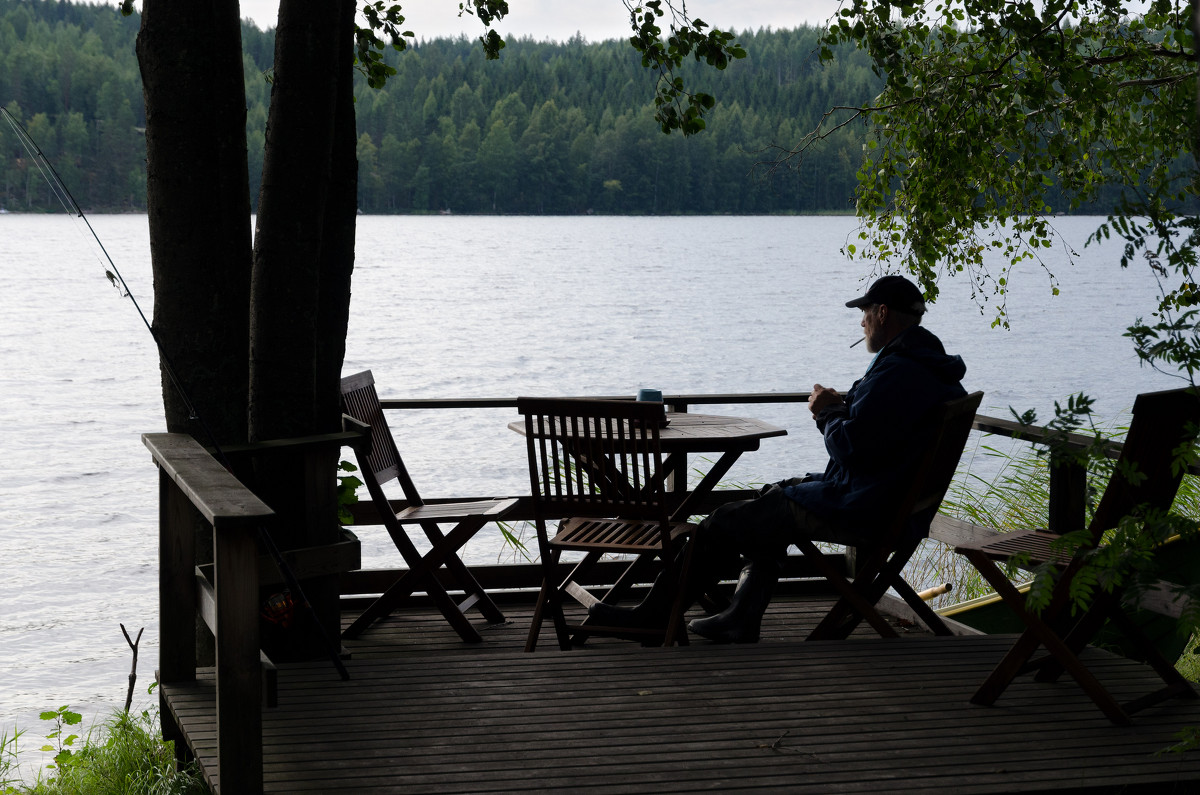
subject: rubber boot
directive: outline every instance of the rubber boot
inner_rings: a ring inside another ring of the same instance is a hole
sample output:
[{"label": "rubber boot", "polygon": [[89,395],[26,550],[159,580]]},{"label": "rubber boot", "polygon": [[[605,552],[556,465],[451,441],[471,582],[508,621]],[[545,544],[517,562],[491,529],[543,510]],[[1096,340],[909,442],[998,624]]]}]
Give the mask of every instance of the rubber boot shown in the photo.
[{"label": "rubber boot", "polygon": [[668,569],[658,574],[649,592],[636,606],[623,607],[603,602],[594,602],[588,609],[589,620],[596,625],[629,628],[645,628],[665,626],[669,618],[673,599],[671,589],[665,582]]},{"label": "rubber boot", "polygon": [[692,620],[688,625],[689,631],[718,643],[755,643],[759,641],[761,621],[769,602],[781,568],[778,563],[753,562],[743,567],[729,607],[719,614],[700,619]]}]

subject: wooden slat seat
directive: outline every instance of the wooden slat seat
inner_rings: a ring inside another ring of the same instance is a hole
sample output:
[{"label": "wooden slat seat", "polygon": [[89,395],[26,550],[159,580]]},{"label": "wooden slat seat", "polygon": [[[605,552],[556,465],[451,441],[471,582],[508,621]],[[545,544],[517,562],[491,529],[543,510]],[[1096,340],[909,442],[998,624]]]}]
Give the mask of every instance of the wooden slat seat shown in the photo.
[{"label": "wooden slat seat", "polygon": [[994,559],[1005,559],[1018,555],[1027,555],[1030,567],[1034,567],[1047,562],[1060,563],[1067,563],[1071,558],[1061,543],[1061,536],[1042,529],[1002,533],[997,537],[979,546],[980,552]]},{"label": "wooden slat seat", "polygon": [[411,522],[433,521],[438,522],[459,522],[471,517],[484,516],[499,518],[512,507],[515,501],[513,498],[492,498],[488,499],[460,502],[429,504],[408,507],[394,514],[399,522]]},{"label": "wooden slat seat", "polygon": [[[601,520],[575,517],[564,521],[550,543],[565,550],[592,551],[608,551],[611,546],[618,545],[626,552],[639,554],[660,551],[662,546],[662,532],[658,522],[638,522],[626,520]],[[689,525],[676,524],[672,526],[671,541],[673,543],[686,535]]]}]

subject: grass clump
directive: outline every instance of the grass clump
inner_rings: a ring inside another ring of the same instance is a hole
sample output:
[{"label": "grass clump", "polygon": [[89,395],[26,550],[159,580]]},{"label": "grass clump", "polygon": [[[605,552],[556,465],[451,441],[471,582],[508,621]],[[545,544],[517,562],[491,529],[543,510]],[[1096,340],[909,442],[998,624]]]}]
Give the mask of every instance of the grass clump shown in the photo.
[{"label": "grass clump", "polygon": [[14,787],[21,782],[16,776],[18,766],[17,748],[19,739],[22,733],[18,731],[11,736],[4,732],[0,731],[0,795],[10,795],[18,791]]},{"label": "grass clump", "polygon": [[42,719],[52,723],[53,729],[45,735],[47,741],[40,750],[54,753],[54,761],[38,773],[33,783],[27,783],[19,776],[20,760],[17,743],[23,732],[0,735],[0,795],[208,795],[208,787],[192,767],[177,770],[173,744],[162,739],[156,712],[116,712],[101,726],[89,731],[81,743],[79,736],[67,733],[82,717],[65,707],[42,713]]}]

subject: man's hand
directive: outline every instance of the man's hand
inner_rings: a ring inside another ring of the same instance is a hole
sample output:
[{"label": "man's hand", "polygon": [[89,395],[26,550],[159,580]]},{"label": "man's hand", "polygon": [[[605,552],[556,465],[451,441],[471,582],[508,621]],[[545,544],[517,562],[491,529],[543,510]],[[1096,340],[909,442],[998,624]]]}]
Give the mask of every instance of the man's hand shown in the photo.
[{"label": "man's hand", "polygon": [[814,384],[808,402],[809,408],[815,419],[816,415],[825,408],[830,406],[844,403],[842,396],[835,390],[826,388],[818,384]]}]

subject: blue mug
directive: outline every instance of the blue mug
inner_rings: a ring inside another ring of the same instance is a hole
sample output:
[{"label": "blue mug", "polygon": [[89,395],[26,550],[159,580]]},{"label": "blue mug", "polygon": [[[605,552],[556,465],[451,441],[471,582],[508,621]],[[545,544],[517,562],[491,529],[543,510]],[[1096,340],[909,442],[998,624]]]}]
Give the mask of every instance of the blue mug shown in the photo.
[{"label": "blue mug", "polygon": [[639,389],[637,395],[637,401],[642,402],[662,402],[663,399],[661,390],[651,389]]}]

